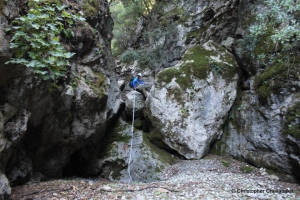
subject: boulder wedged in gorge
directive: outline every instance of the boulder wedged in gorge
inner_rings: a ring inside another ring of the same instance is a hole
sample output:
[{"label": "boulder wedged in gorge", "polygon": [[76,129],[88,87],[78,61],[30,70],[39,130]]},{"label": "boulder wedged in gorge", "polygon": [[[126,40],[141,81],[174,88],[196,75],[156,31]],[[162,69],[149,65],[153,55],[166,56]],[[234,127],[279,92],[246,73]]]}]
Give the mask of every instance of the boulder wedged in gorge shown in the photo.
[{"label": "boulder wedged in gorge", "polygon": [[186,158],[191,159],[198,159],[204,156],[208,151],[211,144],[223,134],[222,126],[231,107],[236,97],[236,90],[238,78],[238,68],[233,56],[227,50],[216,43],[210,41],[202,45],[197,45],[190,48],[186,51],[181,61],[175,66],[164,70],[159,73],[155,85],[151,90],[147,99],[144,113],[151,123],[152,127],[151,134],[152,141],[158,140],[162,140],[168,148],[175,150]]}]

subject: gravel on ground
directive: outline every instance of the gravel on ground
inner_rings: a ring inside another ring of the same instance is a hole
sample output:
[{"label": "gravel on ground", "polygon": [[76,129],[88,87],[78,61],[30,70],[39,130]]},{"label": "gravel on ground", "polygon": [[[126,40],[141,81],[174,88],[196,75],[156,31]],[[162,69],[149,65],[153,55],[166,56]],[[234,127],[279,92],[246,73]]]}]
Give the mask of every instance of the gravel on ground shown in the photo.
[{"label": "gravel on ground", "polygon": [[161,180],[149,183],[143,183],[139,182],[129,183],[112,182],[104,179],[86,179],[80,178],[53,180],[44,182],[34,183],[30,183],[12,188],[11,200],[35,200],[39,199],[54,200],[97,200],[132,199],[136,200],[173,199],[271,199],[300,199],[300,185],[280,181],[277,175],[267,173],[265,169],[261,168],[259,169],[228,157],[222,157],[214,155],[209,155],[200,160],[181,160],[175,164],[165,169],[161,174]]}]

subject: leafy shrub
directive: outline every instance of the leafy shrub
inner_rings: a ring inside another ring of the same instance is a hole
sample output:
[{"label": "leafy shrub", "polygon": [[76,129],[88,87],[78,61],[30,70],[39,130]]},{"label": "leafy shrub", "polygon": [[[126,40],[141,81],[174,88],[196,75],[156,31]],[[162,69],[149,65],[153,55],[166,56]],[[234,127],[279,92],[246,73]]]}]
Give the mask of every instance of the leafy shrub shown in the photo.
[{"label": "leafy shrub", "polygon": [[125,51],[132,41],[133,37],[135,37],[135,33],[136,27],[140,19],[146,19],[149,13],[154,2],[151,0],[142,0],[144,1],[136,0],[123,0],[119,1],[116,1],[112,3],[110,8],[112,17],[114,21],[114,27],[113,32],[114,38],[112,42],[112,52],[115,57],[121,54]]},{"label": "leafy shrub", "polygon": [[291,51],[297,51],[297,48],[299,48],[300,36],[299,32],[300,26],[299,20],[297,19],[297,15],[300,11],[300,7],[299,0],[264,0],[265,7],[264,11],[257,15],[256,20],[256,24],[250,27],[250,34],[248,37],[252,43],[250,43],[244,47],[251,51],[252,57],[262,61],[262,63],[268,66],[273,62],[279,59],[286,61],[289,60],[289,55]]},{"label": "leafy shrub", "polygon": [[138,61],[140,65],[141,68],[149,67],[151,69],[156,73],[158,72],[159,66],[163,64],[165,62],[167,62],[167,57],[164,52],[164,49],[160,46],[158,46],[154,48],[146,48],[138,50],[130,50],[126,51],[120,56],[120,60],[125,63],[131,63],[135,61]]},{"label": "leafy shrub", "polygon": [[134,61],[139,59],[139,55],[136,51],[132,50],[127,50],[129,51],[124,52],[121,56],[120,58],[122,62],[127,63],[129,63],[134,62]]},{"label": "leafy shrub", "polygon": [[86,19],[70,13],[66,11],[67,6],[59,3],[53,4],[55,3],[42,2],[39,0],[33,0],[32,8],[29,10],[27,15],[17,18],[13,22],[13,26],[11,30],[13,34],[11,41],[11,46],[14,50],[16,58],[13,58],[6,63],[21,64],[32,69],[34,73],[46,80],[51,79],[55,79],[65,74],[65,67],[69,65],[69,59],[76,53],[67,52],[60,42],[60,36],[63,32],[67,37],[71,37],[73,34],[71,27],[75,22],[77,20],[84,20]]}]

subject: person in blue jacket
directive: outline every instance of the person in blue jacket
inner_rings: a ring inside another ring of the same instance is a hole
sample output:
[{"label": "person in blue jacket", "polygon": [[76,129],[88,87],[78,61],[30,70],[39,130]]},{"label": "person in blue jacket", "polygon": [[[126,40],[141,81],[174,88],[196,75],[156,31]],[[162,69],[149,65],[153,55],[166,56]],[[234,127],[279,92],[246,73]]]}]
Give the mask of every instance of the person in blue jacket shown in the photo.
[{"label": "person in blue jacket", "polygon": [[145,84],[146,83],[141,80],[142,76],[142,75],[143,74],[139,73],[138,72],[137,77],[134,78],[132,82],[133,89],[136,90],[137,86]]}]

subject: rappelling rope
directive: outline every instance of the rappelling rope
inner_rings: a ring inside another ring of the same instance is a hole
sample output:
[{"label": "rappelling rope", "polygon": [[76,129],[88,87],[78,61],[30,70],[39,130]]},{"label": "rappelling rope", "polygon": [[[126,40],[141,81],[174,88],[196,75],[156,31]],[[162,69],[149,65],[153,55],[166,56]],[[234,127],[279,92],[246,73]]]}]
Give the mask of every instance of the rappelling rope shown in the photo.
[{"label": "rappelling rope", "polygon": [[128,166],[128,172],[130,180],[130,184],[132,181],[132,179],[130,171],[131,155],[132,149],[133,143],[132,145],[133,141],[133,137],[134,125],[134,119],[135,103],[135,91],[133,94],[134,98],[133,99],[133,114],[132,121],[131,134],[131,138],[130,149],[129,153]]}]

